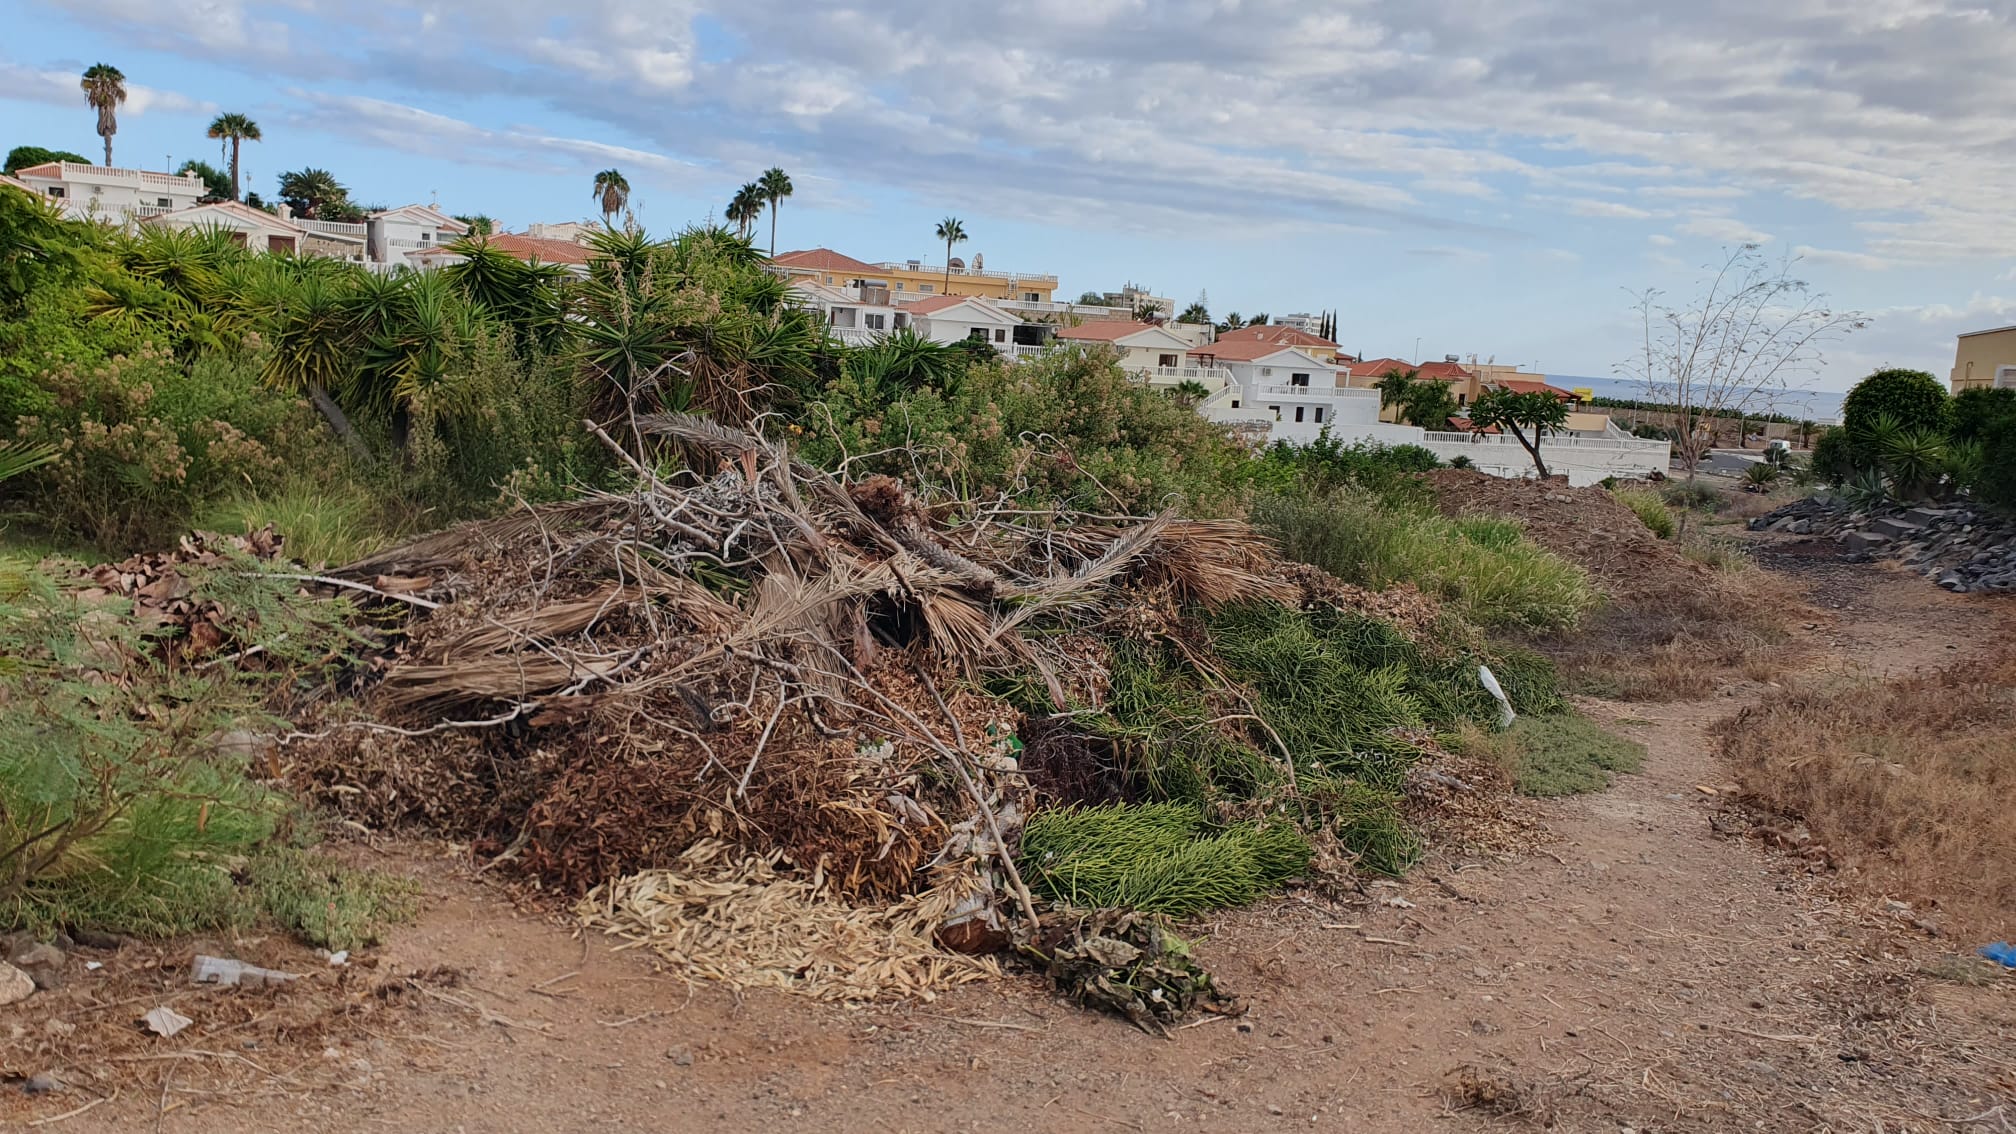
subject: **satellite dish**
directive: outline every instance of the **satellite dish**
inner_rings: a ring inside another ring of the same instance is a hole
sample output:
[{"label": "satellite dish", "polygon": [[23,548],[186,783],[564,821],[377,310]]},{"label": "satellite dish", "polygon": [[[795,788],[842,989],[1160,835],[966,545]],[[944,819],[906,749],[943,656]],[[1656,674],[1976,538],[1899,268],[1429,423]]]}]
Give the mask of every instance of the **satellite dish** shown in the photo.
[{"label": "satellite dish", "polygon": [[982,270],[984,261],[984,254],[976,252],[974,257],[972,267],[975,272]]}]

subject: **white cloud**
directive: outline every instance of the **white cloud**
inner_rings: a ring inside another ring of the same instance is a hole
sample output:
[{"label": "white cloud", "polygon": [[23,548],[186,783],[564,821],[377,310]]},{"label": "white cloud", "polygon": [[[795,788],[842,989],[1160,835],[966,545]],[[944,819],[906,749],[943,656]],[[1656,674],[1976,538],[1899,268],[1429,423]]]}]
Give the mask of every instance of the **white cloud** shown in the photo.
[{"label": "white cloud", "polygon": [[1870,271],[1884,271],[1898,265],[1896,261],[1865,253],[1842,250],[1819,248],[1808,245],[1797,245],[1793,251],[1794,255],[1802,259],[1824,264],[1836,265]]},{"label": "white cloud", "polygon": [[1771,235],[1732,217],[1709,215],[1697,215],[1682,222],[1678,227],[1681,232],[1719,242],[1735,244],[1763,244],[1773,239]]},{"label": "white cloud", "polygon": [[[908,0],[806,4],[792,0],[495,0],[415,6],[406,0],[48,0],[100,33],[241,66],[423,102],[422,92],[527,99],[706,163],[759,146],[800,168],[817,167],[843,182],[902,186],[925,198],[980,197],[1018,215],[1131,224],[1137,215],[1243,227],[1281,223],[1461,228],[1467,202],[1487,197],[1515,208],[1522,197],[1558,194],[1579,201],[1574,215],[1641,221],[1661,217],[1659,202],[1714,202],[1781,193],[1860,224],[1865,256],[1914,264],[1965,260],[2016,246],[2016,214],[2005,203],[2016,177],[2016,26],[2001,0],[1794,0],[1768,5],[1719,0],[1689,5],[1572,5],[1560,0],[1441,4],[1364,0],[1346,6],[1277,0],[1028,0],[1005,26],[1000,7]],[[1680,230],[1710,239],[1754,239],[1764,234],[1727,216],[1691,217]]]},{"label": "white cloud", "polygon": [[[86,106],[80,86],[80,73],[76,71],[30,68],[0,59],[0,99],[14,99],[81,108]],[[218,104],[174,92],[130,82],[126,84],[128,98],[118,113],[138,117],[153,111],[172,113],[215,114]],[[87,108],[79,112],[89,114]]]},{"label": "white cloud", "polygon": [[1647,236],[1647,242],[1656,247],[1670,247],[1678,243],[1672,236],[1660,233],[1654,233]]}]

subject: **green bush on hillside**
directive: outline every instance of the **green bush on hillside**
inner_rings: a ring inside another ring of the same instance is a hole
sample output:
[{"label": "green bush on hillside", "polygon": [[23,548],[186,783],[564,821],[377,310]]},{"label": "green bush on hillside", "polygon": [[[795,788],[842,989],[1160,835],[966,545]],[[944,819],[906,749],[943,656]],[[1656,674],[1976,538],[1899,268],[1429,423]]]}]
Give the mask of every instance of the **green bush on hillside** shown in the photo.
[{"label": "green bush on hillside", "polygon": [[1661,539],[1672,539],[1676,531],[1676,522],[1664,499],[1657,492],[1647,489],[1619,489],[1613,494],[1619,503],[1623,504],[1635,514],[1648,530]]},{"label": "green bush on hillside", "polygon": [[1288,557],[1314,565],[1346,581],[1377,589],[1407,582],[1445,601],[1471,622],[1488,629],[1544,631],[1570,628],[1599,601],[1596,592],[1580,568],[1526,540],[1511,521],[1487,519],[1452,520],[1423,510],[1383,505],[1360,492],[1274,493],[1256,498],[1250,511],[1254,524],[1280,544]]}]

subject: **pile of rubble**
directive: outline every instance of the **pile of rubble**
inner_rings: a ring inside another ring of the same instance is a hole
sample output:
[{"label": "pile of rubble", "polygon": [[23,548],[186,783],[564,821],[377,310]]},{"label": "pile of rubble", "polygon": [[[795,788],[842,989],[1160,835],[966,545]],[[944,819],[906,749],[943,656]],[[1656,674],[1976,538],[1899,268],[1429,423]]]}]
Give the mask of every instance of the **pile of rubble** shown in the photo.
[{"label": "pile of rubble", "polygon": [[1851,561],[1867,561],[1880,556],[1917,568],[1944,588],[1956,592],[2016,592],[2016,521],[1970,504],[1898,506],[1869,511],[1857,510],[1832,494],[1818,493],[1751,520],[1749,527],[1754,530],[1837,540]]}]

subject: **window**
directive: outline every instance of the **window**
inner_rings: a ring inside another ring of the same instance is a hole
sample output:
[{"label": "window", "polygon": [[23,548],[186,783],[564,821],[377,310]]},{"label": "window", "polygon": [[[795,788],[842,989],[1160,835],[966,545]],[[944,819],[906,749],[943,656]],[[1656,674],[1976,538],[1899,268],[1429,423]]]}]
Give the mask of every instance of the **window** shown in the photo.
[{"label": "window", "polygon": [[919,288],[920,293],[925,294],[932,294],[936,290],[935,285],[927,284],[922,284]]},{"label": "window", "polygon": [[1269,409],[1274,416],[1274,420],[1278,422],[1282,420],[1281,415],[1281,406],[1270,406]]},{"label": "window", "polygon": [[1305,387],[1310,386],[1310,374],[1306,373],[1291,373],[1290,385]]},{"label": "window", "polygon": [[1467,403],[1467,393],[1458,393],[1457,398],[1459,408],[1464,407]]},{"label": "window", "polygon": [[829,274],[824,276],[824,283],[830,286],[833,282],[833,277]]},{"label": "window", "polygon": [[1169,354],[1166,353],[1158,355],[1158,366],[1162,368],[1173,369],[1179,365],[1179,356],[1175,354]]},{"label": "window", "polygon": [[1232,399],[1230,403],[1230,408],[1236,409],[1240,407],[1240,403],[1239,399]]},{"label": "window", "polygon": [[994,341],[998,343],[1006,342],[1007,338],[1007,332],[1005,328],[997,328],[994,332]]},{"label": "window", "polygon": [[1316,407],[1314,413],[1314,422],[1320,424],[1324,422],[1324,407]]},{"label": "window", "polygon": [[1294,409],[1294,420],[1299,423],[1304,421],[1305,413],[1305,407],[1297,406]]},{"label": "window", "polygon": [[1272,374],[1272,367],[1263,367],[1260,371],[1261,377],[1270,377]]},{"label": "window", "polygon": [[420,244],[425,245],[431,243],[432,233],[424,231],[419,234],[418,240]]},{"label": "window", "polygon": [[162,197],[157,199],[157,206],[163,208],[172,208],[172,198]]},{"label": "window", "polygon": [[1041,302],[1040,293],[1034,292],[1024,292],[1023,299],[1028,302]]},{"label": "window", "polygon": [[865,326],[872,330],[880,330],[885,329],[885,315],[878,313],[866,314],[864,320]]},{"label": "window", "polygon": [[51,186],[47,188],[47,193],[50,197],[57,198],[64,198],[66,195],[65,187],[59,186]]},{"label": "window", "polygon": [[910,319],[908,313],[898,313],[894,315],[894,326],[898,329],[902,329],[910,326]]},{"label": "window", "polygon": [[968,340],[983,342],[988,342],[987,330],[983,328],[976,327],[969,330]]},{"label": "window", "polygon": [[901,281],[897,281],[894,285],[894,291],[901,292],[907,289],[905,283]]}]

